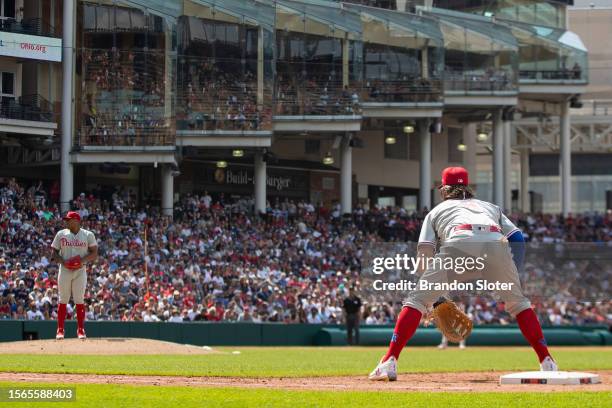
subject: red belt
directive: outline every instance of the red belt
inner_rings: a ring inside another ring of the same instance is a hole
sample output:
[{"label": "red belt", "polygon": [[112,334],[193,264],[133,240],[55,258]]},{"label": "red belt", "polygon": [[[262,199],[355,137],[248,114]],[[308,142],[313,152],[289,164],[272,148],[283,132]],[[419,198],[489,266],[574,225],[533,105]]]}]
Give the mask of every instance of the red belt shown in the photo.
[{"label": "red belt", "polygon": [[[458,225],[454,227],[456,230],[485,231],[487,228],[487,226],[483,226],[468,224],[461,224],[463,225]],[[500,227],[493,225],[488,226],[488,232],[494,232],[501,233],[502,231]]]}]

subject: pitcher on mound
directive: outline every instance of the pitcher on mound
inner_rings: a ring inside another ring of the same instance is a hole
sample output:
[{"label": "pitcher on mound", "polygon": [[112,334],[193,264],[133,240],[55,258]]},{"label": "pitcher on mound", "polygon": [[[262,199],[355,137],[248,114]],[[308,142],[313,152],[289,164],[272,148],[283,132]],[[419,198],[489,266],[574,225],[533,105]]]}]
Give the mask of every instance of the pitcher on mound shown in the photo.
[{"label": "pitcher on mound", "polygon": [[67,227],[59,231],[56,235],[51,245],[53,249],[53,261],[59,264],[59,274],[58,278],[59,300],[56,339],[61,341],[65,335],[64,324],[66,316],[67,305],[71,296],[76,304],[77,330],[77,337],[83,341],[86,337],[84,325],[85,313],[84,298],[87,280],[86,271],[86,263],[94,261],[98,258],[98,249],[95,235],[90,231],[80,227],[81,218],[78,212],[69,211],[64,218]]}]

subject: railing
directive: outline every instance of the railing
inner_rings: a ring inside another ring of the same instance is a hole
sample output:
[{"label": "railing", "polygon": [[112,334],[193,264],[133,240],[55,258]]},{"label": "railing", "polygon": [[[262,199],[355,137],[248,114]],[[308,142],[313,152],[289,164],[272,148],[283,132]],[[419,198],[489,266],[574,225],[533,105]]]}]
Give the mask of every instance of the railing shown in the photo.
[{"label": "railing", "polygon": [[361,93],[364,102],[397,103],[413,103],[442,102],[441,83],[439,80],[417,79],[412,80],[396,81],[370,81],[365,84]]},{"label": "railing", "polygon": [[275,112],[276,115],[349,115],[357,115],[361,114],[360,90],[347,87],[343,88],[341,83],[332,83],[330,82],[320,83],[313,81],[309,81],[298,88],[293,81],[277,81],[276,85]]},{"label": "railing", "polygon": [[132,91],[133,95],[122,95],[128,91],[124,90],[121,97],[114,96],[115,92],[104,91],[102,96],[94,104],[96,108],[83,111],[77,145],[120,146],[156,146],[173,145],[175,141],[175,133],[173,127],[173,118],[168,115],[164,106],[153,106],[146,103],[146,96],[139,92]]},{"label": "railing", "polygon": [[173,131],[169,128],[160,128],[148,126],[130,127],[98,127],[85,125],[80,128],[75,145],[76,147],[91,146],[117,146],[121,147],[166,146],[174,146],[176,141]]},{"label": "railing", "polygon": [[576,109],[572,109],[571,112],[572,115],[581,115],[604,116],[612,116],[612,100],[582,100],[583,108]]},{"label": "railing", "polygon": [[575,68],[576,69],[546,70],[520,70],[519,73],[520,80],[533,81],[544,81],[548,82],[557,81],[567,81],[586,82],[588,78],[584,77],[581,69]]},{"label": "railing", "polygon": [[41,18],[31,18],[19,20],[12,18],[4,18],[0,20],[0,31],[26,34],[39,36],[54,37],[60,37],[56,29],[48,24],[43,22]]},{"label": "railing", "polygon": [[444,74],[444,91],[464,91],[468,92],[472,91],[485,92],[516,91],[518,86],[513,79],[504,71],[480,73],[466,73],[454,71],[446,71]]},{"label": "railing", "polygon": [[48,122],[52,122],[54,118],[50,103],[39,95],[36,94],[32,95],[25,95],[16,99],[12,98],[4,97],[0,100],[0,118],[23,120]]},{"label": "railing", "polygon": [[203,84],[200,89],[195,89],[190,85],[180,87],[176,105],[177,109],[177,130],[233,130],[248,131],[271,130],[272,103],[271,92],[264,92],[262,105],[257,105],[257,81],[246,82],[237,80],[230,84]]}]

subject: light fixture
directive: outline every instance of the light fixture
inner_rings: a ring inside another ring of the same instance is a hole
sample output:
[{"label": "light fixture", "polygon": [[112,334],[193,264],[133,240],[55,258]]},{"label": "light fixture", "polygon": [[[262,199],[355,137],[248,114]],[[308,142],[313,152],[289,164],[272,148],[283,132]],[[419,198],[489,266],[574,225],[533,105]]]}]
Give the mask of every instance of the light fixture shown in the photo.
[{"label": "light fixture", "polygon": [[228,164],[227,163],[226,161],[222,160],[218,161],[217,160],[216,167],[219,168],[226,168]]},{"label": "light fixture", "polygon": [[232,156],[235,157],[243,157],[244,155],[244,151],[240,149],[234,149],[232,152]]},{"label": "light fixture", "polygon": [[385,144],[390,145],[396,144],[397,141],[395,136],[390,135],[385,137]]},{"label": "light fixture", "polygon": [[484,130],[480,130],[477,134],[477,141],[480,142],[486,142],[488,139],[488,135]]},{"label": "light fixture", "polygon": [[433,122],[432,122],[429,127],[429,133],[436,134],[440,134],[444,131],[441,121],[437,120]]},{"label": "light fixture", "polygon": [[414,132],[414,126],[410,124],[406,125],[405,125],[403,129],[404,133],[405,133],[409,134]]},{"label": "light fixture", "polygon": [[331,165],[334,163],[334,159],[332,155],[331,156],[331,152],[327,152],[327,153],[322,160],[323,164],[327,165]]},{"label": "light fixture", "polygon": [[457,150],[463,152],[467,151],[467,146],[462,142],[464,141],[460,141],[458,145],[457,146]]},{"label": "light fixture", "polygon": [[45,146],[51,146],[54,142],[53,136],[48,136],[48,137],[42,140],[42,144]]}]

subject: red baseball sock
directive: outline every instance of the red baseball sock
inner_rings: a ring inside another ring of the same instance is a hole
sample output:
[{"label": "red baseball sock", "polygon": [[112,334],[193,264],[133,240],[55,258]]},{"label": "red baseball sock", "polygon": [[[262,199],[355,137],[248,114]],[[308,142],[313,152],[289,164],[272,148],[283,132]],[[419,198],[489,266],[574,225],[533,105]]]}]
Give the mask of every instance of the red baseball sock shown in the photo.
[{"label": "red baseball sock", "polygon": [[64,325],[67,311],[66,304],[64,304],[60,303],[58,307],[57,326],[58,329],[64,330]]},{"label": "red baseball sock", "polygon": [[530,307],[516,315],[516,319],[523,336],[525,337],[537,354],[540,362],[541,362],[548,356],[550,356],[544,336],[542,331],[541,326],[535,313]]},{"label": "red baseball sock", "polygon": [[76,309],[77,323],[78,329],[84,329],[85,313],[85,311],[84,304],[78,304],[76,305]]},{"label": "red baseball sock", "polygon": [[387,354],[383,358],[383,362],[387,360],[392,356],[398,359],[401,352],[407,342],[414,334],[420,322],[422,316],[421,312],[411,307],[406,306],[402,308],[397,320],[393,336],[391,340]]}]

